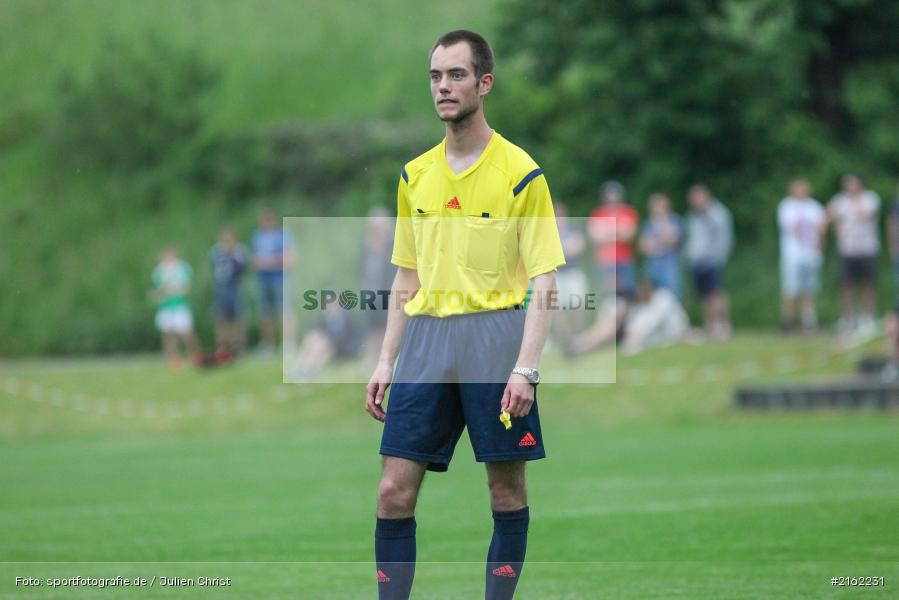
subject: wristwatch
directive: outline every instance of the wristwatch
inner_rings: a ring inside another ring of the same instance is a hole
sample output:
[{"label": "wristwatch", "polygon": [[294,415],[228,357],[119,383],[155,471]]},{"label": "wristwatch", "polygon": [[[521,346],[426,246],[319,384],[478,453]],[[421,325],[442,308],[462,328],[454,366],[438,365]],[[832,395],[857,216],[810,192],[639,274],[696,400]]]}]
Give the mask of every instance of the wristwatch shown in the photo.
[{"label": "wristwatch", "polygon": [[532,385],[536,387],[540,382],[540,375],[537,369],[531,368],[521,367],[517,367],[512,370],[512,374],[518,374],[524,376]]}]

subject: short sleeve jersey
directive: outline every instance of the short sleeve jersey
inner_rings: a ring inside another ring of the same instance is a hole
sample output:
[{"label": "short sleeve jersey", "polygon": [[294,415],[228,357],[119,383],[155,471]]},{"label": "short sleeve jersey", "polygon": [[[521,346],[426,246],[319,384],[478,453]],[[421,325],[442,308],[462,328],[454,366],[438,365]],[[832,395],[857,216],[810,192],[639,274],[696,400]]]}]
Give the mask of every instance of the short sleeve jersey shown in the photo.
[{"label": "short sleeve jersey", "polygon": [[843,193],[837,194],[831,201],[829,207],[833,214],[836,224],[836,233],[838,249],[841,256],[859,256],[864,257],[876,255],[879,251],[880,246],[877,226],[880,207],[880,198],[876,193],[866,190],[858,198],[853,198]]},{"label": "short sleeve jersey", "polygon": [[177,260],[172,262],[162,262],[153,270],[152,277],[154,285],[161,293],[158,303],[158,309],[170,309],[188,306],[187,294],[192,276],[192,269],[185,261]]},{"label": "short sleeve jersey", "polygon": [[237,244],[227,251],[221,244],[216,244],[210,251],[209,257],[213,268],[213,278],[217,286],[237,286],[249,262],[249,251],[243,244]]},{"label": "short sleeve jersey", "polygon": [[[251,244],[253,252],[256,257],[264,259],[280,259],[285,252],[293,248],[293,240],[289,233],[279,228],[273,229],[261,229],[254,233]],[[283,273],[283,267],[278,267],[260,268],[256,271],[261,274],[279,274]]]},{"label": "short sleeve jersey", "polygon": [[821,232],[826,220],[826,214],[824,209],[818,201],[812,198],[806,198],[800,199],[790,196],[782,199],[778,206],[777,217],[780,233],[780,247],[782,259],[789,262],[820,260],[822,255],[821,244]]},{"label": "short sleeve jersey", "polygon": [[[634,252],[632,244],[626,241],[616,240],[599,244],[595,247],[594,259],[597,264],[626,264],[634,261]],[[628,204],[620,203],[615,205],[602,205],[591,212],[590,219],[614,219],[614,227],[627,226],[636,229],[640,218],[635,208]]]},{"label": "short sleeve jersey", "polygon": [[648,254],[647,259],[669,260],[676,259],[679,254],[680,241],[683,236],[683,225],[679,216],[671,212],[664,220],[648,219],[642,229],[641,236],[656,242],[661,241],[664,226],[671,229],[678,240],[673,244],[659,249],[654,253]]},{"label": "short sleeve jersey", "polygon": [[494,132],[484,151],[473,165],[461,173],[453,172],[446,160],[446,140],[404,166],[398,188],[397,226],[391,262],[398,266],[417,270],[422,288],[404,305],[408,316],[427,315],[440,317],[513,307],[522,303],[527,293],[529,278],[554,270],[565,263],[548,187],[543,172],[526,152]]}]

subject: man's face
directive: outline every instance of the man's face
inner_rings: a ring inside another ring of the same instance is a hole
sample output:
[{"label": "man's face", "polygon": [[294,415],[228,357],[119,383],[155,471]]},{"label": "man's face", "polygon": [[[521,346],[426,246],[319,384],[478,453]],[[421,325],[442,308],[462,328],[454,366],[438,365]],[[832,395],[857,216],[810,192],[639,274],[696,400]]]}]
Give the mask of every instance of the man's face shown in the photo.
[{"label": "man's face", "polygon": [[380,235],[378,236],[386,235],[392,231],[392,222],[389,216],[380,214],[368,216],[369,231],[374,235]]},{"label": "man's face", "polygon": [[272,212],[266,212],[261,215],[260,221],[261,227],[265,229],[275,229],[279,226],[278,219],[276,214]]},{"label": "man's face", "polygon": [[850,176],[843,179],[843,188],[845,192],[851,195],[855,195],[860,193],[863,188],[860,178]]},{"label": "man's face", "polygon": [[433,52],[430,64],[430,73],[431,91],[439,119],[445,122],[460,123],[479,109],[482,96],[488,92],[492,84],[492,74],[485,74],[479,80],[475,78],[471,50],[469,43],[461,42],[447,47],[439,46]]},{"label": "man's face", "polygon": [[603,203],[611,205],[615,205],[619,204],[623,202],[623,197],[621,193],[616,190],[606,190],[601,195],[601,199]]},{"label": "man's face", "polygon": [[660,218],[667,216],[670,210],[670,201],[667,196],[660,194],[653,194],[649,200],[649,208],[652,215]]},{"label": "man's face", "polygon": [[796,182],[791,185],[790,190],[790,195],[798,199],[804,199],[808,197],[810,192],[809,188],[805,183],[801,182]]},{"label": "man's face", "polygon": [[695,189],[690,191],[688,200],[693,209],[703,211],[710,205],[710,195],[703,189]]},{"label": "man's face", "polygon": [[232,248],[235,244],[235,238],[234,233],[229,230],[224,230],[220,235],[220,242],[224,248],[228,249]]}]

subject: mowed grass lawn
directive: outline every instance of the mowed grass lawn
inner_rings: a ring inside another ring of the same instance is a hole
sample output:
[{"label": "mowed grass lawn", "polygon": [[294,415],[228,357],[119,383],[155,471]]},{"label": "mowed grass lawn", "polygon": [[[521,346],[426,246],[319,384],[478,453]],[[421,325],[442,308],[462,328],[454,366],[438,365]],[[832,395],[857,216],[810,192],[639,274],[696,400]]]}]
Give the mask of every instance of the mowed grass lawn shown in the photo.
[{"label": "mowed grass lawn", "polygon": [[[380,426],[361,411],[362,384],[281,385],[279,364],[248,361],[219,371],[168,373],[155,358],[12,362],[0,365],[0,597],[86,597],[363,598],[375,596],[372,540]],[[747,364],[776,365],[780,357],[799,365],[793,373],[754,373],[754,380],[783,380],[836,377],[851,371],[851,356],[841,355],[803,367],[794,360],[826,349],[823,338],[787,340],[761,335],[701,347],[679,346],[617,361],[622,384],[596,386],[547,386],[539,395],[549,458],[529,466],[532,527],[518,598],[815,598],[836,595],[897,596],[899,590],[899,421],[893,412],[744,413],[730,407],[730,395]],[[483,562],[492,525],[483,473],[463,436],[448,474],[429,474],[419,506],[418,568],[413,598],[477,598],[483,595]],[[15,577],[231,577],[229,588],[153,588],[105,590],[15,586]],[[885,587],[849,590],[829,584],[834,576],[884,576]],[[624,374],[663,369],[666,383],[626,384]],[[711,363],[721,366],[719,378],[695,377],[696,370]]]}]

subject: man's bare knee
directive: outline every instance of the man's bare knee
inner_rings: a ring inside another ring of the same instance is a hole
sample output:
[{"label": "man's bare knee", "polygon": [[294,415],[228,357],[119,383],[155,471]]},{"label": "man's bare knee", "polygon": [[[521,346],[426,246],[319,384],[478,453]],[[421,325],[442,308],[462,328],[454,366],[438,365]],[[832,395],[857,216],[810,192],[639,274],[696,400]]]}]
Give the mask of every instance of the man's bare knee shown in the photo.
[{"label": "man's bare knee", "polygon": [[497,482],[490,485],[491,503],[492,509],[498,511],[508,511],[517,510],[527,505],[527,497],[526,490],[524,485],[510,485],[504,482]]},{"label": "man's bare knee", "polygon": [[378,516],[382,518],[404,518],[413,516],[425,468],[424,463],[418,463],[401,459],[392,459],[385,457],[384,465],[378,491]]},{"label": "man's bare knee", "polygon": [[488,467],[488,484],[490,492],[492,509],[496,511],[509,511],[518,510],[527,505],[527,493],[524,467],[523,463],[510,463],[508,464],[496,464]]}]

